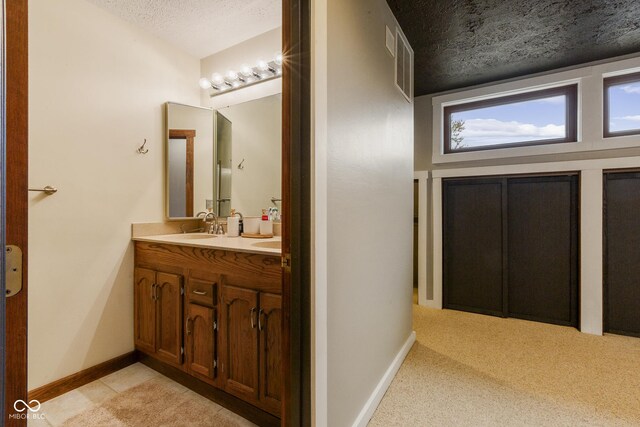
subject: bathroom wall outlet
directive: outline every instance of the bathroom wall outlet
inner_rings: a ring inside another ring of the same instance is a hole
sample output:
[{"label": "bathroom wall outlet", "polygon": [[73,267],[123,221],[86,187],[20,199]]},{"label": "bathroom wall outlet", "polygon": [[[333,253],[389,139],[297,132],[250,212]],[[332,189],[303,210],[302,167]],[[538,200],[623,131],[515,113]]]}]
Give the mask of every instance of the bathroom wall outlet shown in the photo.
[{"label": "bathroom wall outlet", "polygon": [[214,200],[210,199],[206,199],[206,209],[213,209],[214,207]]}]

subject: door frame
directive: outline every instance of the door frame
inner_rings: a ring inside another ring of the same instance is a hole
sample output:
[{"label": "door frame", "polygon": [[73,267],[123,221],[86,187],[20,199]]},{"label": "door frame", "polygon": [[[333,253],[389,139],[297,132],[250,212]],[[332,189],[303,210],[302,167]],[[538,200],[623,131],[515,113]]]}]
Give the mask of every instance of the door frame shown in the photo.
[{"label": "door frame", "polygon": [[13,0],[5,4],[6,24],[5,28],[6,60],[6,154],[4,166],[6,170],[6,214],[5,233],[6,243],[20,247],[23,253],[22,268],[22,291],[7,299],[5,303],[6,350],[5,359],[4,421],[6,426],[25,426],[28,420],[15,417],[14,403],[18,400],[27,401],[27,266],[28,250],[27,246],[28,208],[27,188],[28,176],[28,48],[27,40],[28,30],[28,0]]},{"label": "door frame", "polygon": [[282,51],[284,56],[282,84],[282,212],[283,216],[282,239],[283,273],[282,303],[283,315],[282,363],[283,375],[282,426],[311,426],[311,275],[311,77],[311,0],[283,0]]}]

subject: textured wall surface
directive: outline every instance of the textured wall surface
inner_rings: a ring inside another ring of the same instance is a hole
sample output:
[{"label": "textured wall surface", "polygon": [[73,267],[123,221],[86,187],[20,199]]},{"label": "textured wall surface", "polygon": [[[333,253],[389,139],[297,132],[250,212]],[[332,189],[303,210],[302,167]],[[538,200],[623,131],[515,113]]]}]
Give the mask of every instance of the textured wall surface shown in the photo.
[{"label": "textured wall surface", "polygon": [[480,84],[628,54],[640,51],[640,2],[636,0],[539,0],[535,1],[521,0],[387,0],[415,50],[415,92],[416,96]]},{"label": "textured wall surface", "polygon": [[281,0],[253,0],[247,1],[227,0],[88,0],[91,2],[159,37],[198,58],[203,58],[282,25],[282,7]]}]

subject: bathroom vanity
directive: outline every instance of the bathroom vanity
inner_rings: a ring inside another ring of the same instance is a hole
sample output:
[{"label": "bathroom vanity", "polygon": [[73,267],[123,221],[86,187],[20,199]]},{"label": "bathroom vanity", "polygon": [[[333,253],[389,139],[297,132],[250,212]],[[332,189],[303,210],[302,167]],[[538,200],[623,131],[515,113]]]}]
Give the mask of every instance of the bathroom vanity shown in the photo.
[{"label": "bathroom vanity", "polygon": [[276,417],[280,416],[282,382],[281,373],[281,338],[282,322],[280,237],[260,240],[202,234],[172,234],[157,236],[135,237],[134,310],[135,348],[161,367],[173,367],[204,385],[217,390],[218,400],[228,401],[228,394]]}]

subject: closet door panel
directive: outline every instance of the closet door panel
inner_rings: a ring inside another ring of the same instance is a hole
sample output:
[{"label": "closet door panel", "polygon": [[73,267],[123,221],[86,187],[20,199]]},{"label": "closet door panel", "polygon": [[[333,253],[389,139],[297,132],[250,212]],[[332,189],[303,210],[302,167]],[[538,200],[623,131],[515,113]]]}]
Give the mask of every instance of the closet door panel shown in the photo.
[{"label": "closet door panel", "polygon": [[508,182],[508,231],[507,235],[508,307],[509,316],[552,323],[577,326],[577,188],[577,176],[510,178]]},{"label": "closet door panel", "polygon": [[463,179],[443,181],[443,205],[444,236],[443,307],[503,316],[503,184],[501,179]]},{"label": "closet door panel", "polygon": [[609,332],[640,337],[640,173],[607,173],[605,177],[605,305],[605,330]]}]

